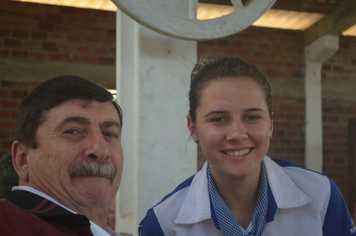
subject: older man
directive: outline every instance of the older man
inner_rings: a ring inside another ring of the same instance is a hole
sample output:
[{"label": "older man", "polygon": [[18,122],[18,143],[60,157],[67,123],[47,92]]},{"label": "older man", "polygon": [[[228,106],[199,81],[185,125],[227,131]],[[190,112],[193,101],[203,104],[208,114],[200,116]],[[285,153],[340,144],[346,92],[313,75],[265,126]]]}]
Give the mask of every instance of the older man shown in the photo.
[{"label": "older man", "polygon": [[63,76],[51,79],[41,84],[26,98],[21,103],[18,111],[17,132],[17,139],[12,146],[13,161],[15,169],[19,176],[19,187],[14,187],[8,201],[0,203],[0,235],[119,235],[107,226],[107,217],[111,204],[120,185],[123,163],[123,150],[121,144],[122,112],[110,93],[104,88],[88,80],[73,76]]}]

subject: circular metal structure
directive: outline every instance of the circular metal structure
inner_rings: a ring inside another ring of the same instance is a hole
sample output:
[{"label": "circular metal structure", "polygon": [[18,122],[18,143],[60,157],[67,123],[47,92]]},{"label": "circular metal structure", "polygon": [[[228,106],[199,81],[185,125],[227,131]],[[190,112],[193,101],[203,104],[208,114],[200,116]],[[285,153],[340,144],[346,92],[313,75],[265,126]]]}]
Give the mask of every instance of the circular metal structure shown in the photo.
[{"label": "circular metal structure", "polygon": [[272,7],[276,0],[251,0],[244,5],[241,0],[231,0],[235,10],[229,14],[218,18],[207,20],[203,20],[180,18],[169,14],[154,7],[145,0],[112,0],[115,5],[122,11],[136,21],[150,29],[170,37],[188,40],[209,40],[228,36],[241,31],[250,26],[269,9]]}]

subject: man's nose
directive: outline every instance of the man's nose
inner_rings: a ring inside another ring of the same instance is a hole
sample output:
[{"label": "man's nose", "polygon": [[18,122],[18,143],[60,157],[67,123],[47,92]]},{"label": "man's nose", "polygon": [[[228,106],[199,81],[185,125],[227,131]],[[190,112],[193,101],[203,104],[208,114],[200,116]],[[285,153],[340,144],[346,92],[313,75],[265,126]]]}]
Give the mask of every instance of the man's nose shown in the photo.
[{"label": "man's nose", "polygon": [[86,156],[90,159],[100,161],[98,160],[103,160],[107,158],[110,154],[109,150],[108,145],[102,133],[100,132],[93,132],[89,139],[87,152]]},{"label": "man's nose", "polygon": [[238,141],[239,140],[243,140],[248,138],[247,130],[242,121],[239,120],[237,121],[232,122],[230,127],[227,128],[230,130],[228,130],[226,138],[228,139],[226,140],[234,140]]}]

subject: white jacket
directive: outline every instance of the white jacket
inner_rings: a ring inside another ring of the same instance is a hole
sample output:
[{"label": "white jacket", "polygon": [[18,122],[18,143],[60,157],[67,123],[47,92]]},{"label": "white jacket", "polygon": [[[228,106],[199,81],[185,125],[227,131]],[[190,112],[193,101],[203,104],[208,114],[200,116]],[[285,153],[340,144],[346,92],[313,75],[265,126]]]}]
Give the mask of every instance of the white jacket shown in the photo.
[{"label": "white jacket", "polygon": [[[323,175],[306,169],[287,161],[273,160],[266,156],[264,160],[268,179],[268,198],[269,202],[267,216],[267,222],[263,230],[262,236],[339,236],[356,235],[356,228],[345,204],[342,196],[335,183]],[[156,236],[160,235],[171,236],[223,236],[214,213],[211,209],[208,186],[207,173],[207,163],[205,163],[201,171],[185,181],[159,203],[148,211],[145,217],[139,225],[139,236]]]}]

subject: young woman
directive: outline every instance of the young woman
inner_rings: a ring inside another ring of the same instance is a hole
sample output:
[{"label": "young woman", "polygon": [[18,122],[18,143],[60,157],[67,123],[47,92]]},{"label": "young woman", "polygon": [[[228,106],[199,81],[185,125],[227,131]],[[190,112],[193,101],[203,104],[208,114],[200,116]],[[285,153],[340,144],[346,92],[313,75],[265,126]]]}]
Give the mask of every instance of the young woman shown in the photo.
[{"label": "young woman", "polygon": [[319,236],[323,235],[336,236],[356,235],[355,226],[344,202],[343,197],[333,181],[318,173],[303,168],[287,161],[270,159],[267,155],[273,132],[273,117],[270,85],[255,66],[235,58],[226,58],[213,62],[196,65],[192,73],[191,88],[189,95],[190,109],[187,119],[187,124],[192,137],[200,146],[207,161],[198,173],[181,184],[158,204],[149,210],[139,227],[140,236],[164,235],[191,236],[211,235],[238,236],[248,235],[279,236]]}]

